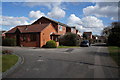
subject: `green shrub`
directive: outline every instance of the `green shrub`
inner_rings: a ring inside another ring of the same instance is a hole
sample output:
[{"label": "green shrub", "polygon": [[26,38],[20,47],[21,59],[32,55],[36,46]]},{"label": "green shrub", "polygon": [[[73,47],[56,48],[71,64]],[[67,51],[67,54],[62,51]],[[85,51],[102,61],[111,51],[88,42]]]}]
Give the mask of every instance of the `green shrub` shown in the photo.
[{"label": "green shrub", "polygon": [[6,38],[2,40],[2,45],[5,46],[16,46],[16,40],[11,38]]},{"label": "green shrub", "polygon": [[71,33],[67,33],[59,39],[60,41],[60,45],[67,46],[76,46],[80,44],[80,41],[77,34]]},{"label": "green shrub", "polygon": [[45,45],[43,45],[42,48],[47,48],[47,46]]},{"label": "green shrub", "polygon": [[50,48],[56,48],[57,46],[56,47],[56,42],[52,40],[49,41],[48,40],[45,47]]}]

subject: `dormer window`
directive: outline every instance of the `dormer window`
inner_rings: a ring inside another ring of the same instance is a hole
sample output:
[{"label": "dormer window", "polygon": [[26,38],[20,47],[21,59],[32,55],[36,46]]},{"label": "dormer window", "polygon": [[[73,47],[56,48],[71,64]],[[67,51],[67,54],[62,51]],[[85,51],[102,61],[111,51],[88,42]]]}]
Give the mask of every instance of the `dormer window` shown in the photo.
[{"label": "dormer window", "polygon": [[62,31],[62,26],[59,26],[59,31]]},{"label": "dormer window", "polygon": [[25,30],[28,30],[28,27],[26,26]]}]

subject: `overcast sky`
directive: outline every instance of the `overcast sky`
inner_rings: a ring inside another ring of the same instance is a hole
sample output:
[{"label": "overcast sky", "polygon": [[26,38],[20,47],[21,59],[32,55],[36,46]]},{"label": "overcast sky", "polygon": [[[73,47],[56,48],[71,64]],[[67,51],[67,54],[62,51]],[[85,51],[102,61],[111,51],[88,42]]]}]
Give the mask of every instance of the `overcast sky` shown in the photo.
[{"label": "overcast sky", "polygon": [[107,26],[110,25],[111,22],[119,20],[118,19],[118,3],[116,2],[3,2],[2,5],[2,23],[0,20],[0,25],[2,25],[2,29],[4,30],[8,30],[16,26],[17,25],[26,25],[30,24],[41,17],[41,16],[45,16],[54,20],[67,24],[72,26],[76,26],[77,29],[82,32],[87,31],[92,31],[94,35],[95,34],[100,34],[102,29]]}]

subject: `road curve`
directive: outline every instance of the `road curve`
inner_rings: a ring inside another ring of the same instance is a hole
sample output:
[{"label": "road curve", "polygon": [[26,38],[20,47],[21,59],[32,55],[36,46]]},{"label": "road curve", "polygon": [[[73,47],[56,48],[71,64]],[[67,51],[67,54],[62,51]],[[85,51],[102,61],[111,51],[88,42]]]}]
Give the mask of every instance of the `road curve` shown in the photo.
[{"label": "road curve", "polygon": [[109,55],[107,48],[107,47],[99,45],[96,45],[88,47],[72,48],[66,48],[48,49],[36,48],[18,47],[3,47],[3,49],[9,49],[14,50],[15,54],[17,54],[23,56],[24,58],[23,64],[17,68],[14,72],[9,75],[6,76],[6,78],[118,78],[119,73],[118,72],[118,67],[116,64]]}]

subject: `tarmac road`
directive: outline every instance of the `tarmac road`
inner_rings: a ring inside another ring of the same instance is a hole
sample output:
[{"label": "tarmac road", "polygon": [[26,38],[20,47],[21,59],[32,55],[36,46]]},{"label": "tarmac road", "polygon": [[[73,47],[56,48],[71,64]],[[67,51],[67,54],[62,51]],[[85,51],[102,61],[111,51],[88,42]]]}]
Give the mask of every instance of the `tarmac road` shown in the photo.
[{"label": "tarmac road", "polygon": [[107,47],[102,45],[96,44],[96,45],[88,47],[70,48],[62,48],[50,49],[36,48],[18,47],[3,47],[3,49],[10,49],[14,51],[14,53],[19,55],[23,57],[24,59],[22,63],[14,72],[9,75],[6,76],[6,78],[118,78],[119,73],[118,72],[118,67],[116,64],[109,55],[107,48]]}]

